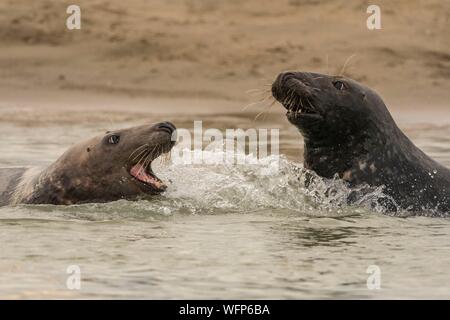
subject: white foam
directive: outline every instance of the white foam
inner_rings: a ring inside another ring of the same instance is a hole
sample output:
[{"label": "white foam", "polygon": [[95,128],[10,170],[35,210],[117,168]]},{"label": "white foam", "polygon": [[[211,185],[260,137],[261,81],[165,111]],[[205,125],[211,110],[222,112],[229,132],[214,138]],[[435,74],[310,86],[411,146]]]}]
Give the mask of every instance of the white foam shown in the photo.
[{"label": "white foam", "polygon": [[[192,213],[241,212],[246,212],[264,209],[288,209],[293,212],[314,214],[328,212],[333,215],[344,212],[351,189],[346,186],[345,182],[339,179],[324,179],[319,177],[314,173],[303,168],[302,164],[290,161],[283,156],[274,156],[258,159],[251,154],[245,157],[255,157],[244,164],[218,164],[214,165],[202,164],[195,165],[187,163],[170,164],[161,167],[157,160],[154,164],[154,169],[158,176],[169,186],[164,195],[164,199],[158,201],[158,205],[163,205],[162,212],[184,211]],[[378,211],[385,210],[376,204],[378,197],[385,197],[380,188],[367,193],[355,203],[361,207],[371,207]],[[206,161],[224,157],[226,151],[208,152],[203,151],[203,157]],[[192,156],[201,150],[194,150]]]}]

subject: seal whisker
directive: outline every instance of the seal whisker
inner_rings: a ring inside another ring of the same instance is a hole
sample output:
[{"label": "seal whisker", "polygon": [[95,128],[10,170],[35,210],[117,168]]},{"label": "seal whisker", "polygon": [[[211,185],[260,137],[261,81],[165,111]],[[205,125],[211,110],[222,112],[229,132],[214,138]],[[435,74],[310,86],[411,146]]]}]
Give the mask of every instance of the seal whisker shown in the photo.
[{"label": "seal whisker", "polygon": [[140,146],[135,149],[134,150],[129,156],[128,159],[130,159],[134,154],[140,150],[141,150],[141,148],[145,145],[142,145]]},{"label": "seal whisker", "polygon": [[163,150],[161,151],[167,151],[163,153],[162,160],[162,164],[166,165],[167,164],[170,162],[171,158],[171,152],[165,150],[167,149],[166,145],[164,145],[162,146]]},{"label": "seal whisker", "polygon": [[162,165],[166,165],[168,162],[168,158],[169,154],[164,152],[165,150],[165,146],[163,145],[161,145],[161,163]]},{"label": "seal whisker", "polygon": [[138,162],[136,163],[138,164],[142,164],[141,162],[145,159],[150,152],[148,151],[150,150],[146,150],[146,152],[142,153],[140,157]]},{"label": "seal whisker", "polygon": [[130,160],[132,161],[136,160],[138,158],[143,154],[149,150],[144,148],[145,149],[141,150],[133,159]]},{"label": "seal whisker", "polygon": [[164,164],[169,164],[171,160],[171,154],[173,153],[169,152],[165,152],[167,153],[164,153]]},{"label": "seal whisker", "polygon": [[130,154],[129,159],[137,152],[143,148],[148,147],[148,144],[144,144],[138,147]]},{"label": "seal whisker", "polygon": [[[254,121],[255,121],[262,115],[267,113],[274,104],[276,101],[274,98],[271,103],[263,110],[255,116]],[[264,117],[263,121],[265,119]]]},{"label": "seal whisker", "polygon": [[152,157],[150,153],[149,153],[146,158],[142,167],[145,169],[143,170],[147,170],[149,165],[151,164],[151,157]]},{"label": "seal whisker", "polygon": [[160,159],[160,163],[163,165],[165,165],[167,162],[167,155],[168,154],[164,153],[164,147],[162,144],[160,148],[161,155],[159,159]]},{"label": "seal whisker", "polygon": [[289,110],[293,107],[292,106],[293,98],[294,98],[292,94],[282,102],[284,103],[282,104],[286,105]]},{"label": "seal whisker", "polygon": [[244,111],[249,108],[254,106],[257,105],[261,104],[268,100],[268,99],[273,98],[271,94],[269,92],[268,95],[261,99],[255,102],[250,103],[243,107],[242,111]]},{"label": "seal whisker", "polygon": [[160,153],[159,160],[162,165],[164,165],[166,164],[166,158],[167,156],[164,152],[164,145],[160,145],[158,153],[159,155]]},{"label": "seal whisker", "polygon": [[138,176],[142,173],[143,169],[143,163],[141,163],[146,157],[149,154],[147,153],[143,153],[136,165],[140,166],[139,171],[137,173]]},{"label": "seal whisker", "polygon": [[345,71],[345,69],[349,61],[355,56],[357,55],[355,54],[353,54],[347,58],[342,68],[340,74],[339,72],[339,76],[343,76],[343,75]]},{"label": "seal whisker", "polygon": [[289,101],[289,105],[290,109],[295,108],[296,104],[298,104],[297,102],[298,98],[297,95],[294,90],[291,90],[290,100]]},{"label": "seal whisker", "polygon": [[144,156],[146,157],[143,157],[144,160],[142,164],[141,165],[138,175],[139,175],[144,171],[146,170],[148,165],[147,162],[149,158],[150,160],[152,153],[153,152],[149,152]]},{"label": "seal whisker", "polygon": [[157,153],[156,151],[159,146],[160,145],[155,145],[152,150],[151,153],[151,154],[154,158]]},{"label": "seal whisker", "polygon": [[292,105],[292,103],[295,98],[295,92],[291,89],[289,89],[286,96],[282,103],[288,108],[289,111],[293,106]]},{"label": "seal whisker", "polygon": [[306,97],[306,99],[308,103],[312,109],[312,110],[316,110],[317,109],[313,106],[308,97]]},{"label": "seal whisker", "polygon": [[271,91],[270,90],[269,88],[262,89],[264,88],[259,88],[254,89],[250,89],[245,92],[245,93],[250,94],[254,94],[254,95],[263,93],[267,93]]},{"label": "seal whisker", "polygon": [[302,98],[303,97],[299,96],[299,101],[302,109],[305,109],[303,105]]},{"label": "seal whisker", "polygon": [[[143,157],[145,157],[147,150],[143,150],[145,151],[142,151],[139,155],[135,157],[135,159],[139,159],[140,160],[135,163],[138,164],[139,164]],[[131,162],[132,160],[132,162],[136,160],[132,159]]]}]

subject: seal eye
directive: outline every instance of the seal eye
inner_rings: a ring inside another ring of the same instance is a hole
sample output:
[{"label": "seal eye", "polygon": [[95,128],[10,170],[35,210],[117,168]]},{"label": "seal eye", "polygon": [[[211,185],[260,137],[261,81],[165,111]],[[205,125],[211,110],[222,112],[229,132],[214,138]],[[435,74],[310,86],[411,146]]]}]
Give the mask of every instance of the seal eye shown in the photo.
[{"label": "seal eye", "polygon": [[116,135],[111,135],[108,139],[108,143],[111,144],[115,144],[119,143],[120,139],[120,136]]},{"label": "seal eye", "polygon": [[345,89],[345,86],[343,82],[341,81],[334,81],[333,84],[336,89],[341,91]]}]

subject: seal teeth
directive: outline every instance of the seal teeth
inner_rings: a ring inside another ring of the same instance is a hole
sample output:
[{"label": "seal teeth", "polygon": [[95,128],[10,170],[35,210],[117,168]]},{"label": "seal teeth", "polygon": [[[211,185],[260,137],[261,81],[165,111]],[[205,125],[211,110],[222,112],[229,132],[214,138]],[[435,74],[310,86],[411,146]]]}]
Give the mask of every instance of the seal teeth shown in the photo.
[{"label": "seal teeth", "polygon": [[146,168],[141,164],[136,164],[130,169],[130,173],[133,177],[141,182],[142,182],[153,187],[158,190],[163,190],[167,187],[166,186],[162,181],[157,178],[151,169],[151,166],[150,168]]},{"label": "seal teeth", "polygon": [[295,103],[295,99],[296,101],[295,97],[291,96],[285,100],[285,104],[286,108],[290,111],[295,111],[293,112],[297,111],[295,109],[296,104]]},{"label": "seal teeth", "polygon": [[290,94],[280,101],[285,108],[290,112],[296,114],[313,114],[314,112],[314,108],[309,100],[308,98],[307,100],[308,105],[303,105],[307,102],[303,102],[301,96],[293,94]]}]

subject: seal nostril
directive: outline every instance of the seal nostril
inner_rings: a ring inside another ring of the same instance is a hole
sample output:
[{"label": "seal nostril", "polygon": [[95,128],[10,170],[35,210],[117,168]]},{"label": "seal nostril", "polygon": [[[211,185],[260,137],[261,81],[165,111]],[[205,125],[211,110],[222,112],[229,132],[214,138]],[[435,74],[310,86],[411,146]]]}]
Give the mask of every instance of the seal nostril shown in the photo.
[{"label": "seal nostril", "polygon": [[283,99],[284,95],[284,91],[283,88],[286,82],[286,81],[295,76],[296,75],[292,72],[281,72],[277,77],[272,86],[272,95],[277,99]]},{"label": "seal nostril", "polygon": [[284,72],[280,74],[278,78],[279,84],[280,86],[284,86],[289,79],[294,78],[295,78],[295,73],[293,72]]},{"label": "seal nostril", "polygon": [[172,134],[176,129],[175,125],[174,125],[170,122],[167,121],[167,122],[160,123],[157,128],[160,130],[164,131],[170,134]]}]

